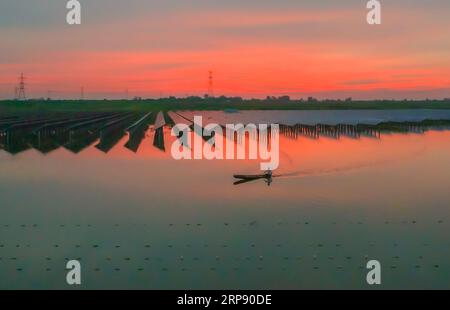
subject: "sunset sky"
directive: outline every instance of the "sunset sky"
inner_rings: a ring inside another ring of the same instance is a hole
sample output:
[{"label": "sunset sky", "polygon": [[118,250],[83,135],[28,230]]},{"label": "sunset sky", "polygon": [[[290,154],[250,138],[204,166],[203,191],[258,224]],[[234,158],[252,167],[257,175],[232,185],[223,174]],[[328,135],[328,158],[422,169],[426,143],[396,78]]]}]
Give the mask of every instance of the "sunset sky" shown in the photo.
[{"label": "sunset sky", "polygon": [[206,93],[208,86],[208,70],[214,71],[214,95],[231,95],[260,98],[269,95],[289,95],[294,98],[313,96],[320,98],[342,98],[351,96],[357,99],[390,98],[450,98],[450,0],[382,0],[382,26],[371,26],[366,23],[366,0],[360,0],[152,0],[82,0],[82,25],[70,26],[66,24],[66,0],[0,0],[0,99],[12,98],[21,71],[27,76],[28,97],[44,97],[50,90],[53,98],[79,98],[82,85],[87,99],[124,98],[128,88],[130,96],[147,97],[201,95]]}]

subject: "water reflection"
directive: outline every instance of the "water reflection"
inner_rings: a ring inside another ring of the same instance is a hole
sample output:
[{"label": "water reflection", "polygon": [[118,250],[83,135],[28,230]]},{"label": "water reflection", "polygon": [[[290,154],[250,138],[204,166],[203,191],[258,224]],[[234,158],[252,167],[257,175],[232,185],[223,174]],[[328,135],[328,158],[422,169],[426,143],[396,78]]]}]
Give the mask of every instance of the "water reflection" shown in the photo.
[{"label": "water reflection", "polygon": [[145,137],[146,132],[149,128],[149,126],[155,122],[156,114],[149,112],[125,130],[129,133],[129,140],[124,146],[128,149],[135,153],[137,152],[140,145]]},{"label": "water reflection", "polygon": [[[253,179],[259,172],[259,161],[174,161],[170,155],[170,146],[175,138],[170,135],[171,125],[182,122],[191,125],[192,112],[162,113],[103,113],[71,115],[36,115],[26,121],[21,117],[1,118],[0,123],[0,276],[0,288],[66,288],[64,267],[67,259],[80,259],[85,272],[83,288],[249,289],[291,288],[367,288],[365,265],[368,259],[379,259],[383,266],[383,288],[448,288],[450,217],[448,185],[450,181],[450,132],[445,121],[390,122],[382,121],[375,124],[331,124],[313,125],[302,122],[280,122],[281,168],[274,172],[272,185],[268,188],[263,178]],[[234,175],[244,177],[240,186],[234,186]],[[221,119],[212,115],[205,112],[204,119]],[[243,147],[242,140],[234,143]]]},{"label": "water reflection", "polygon": [[[149,113],[98,113],[74,115],[65,115],[21,117],[17,116],[6,117],[0,120],[0,148],[11,154],[18,154],[32,148],[44,154],[49,153],[60,148],[64,148],[74,153],[78,153],[95,143],[95,147],[101,152],[108,153],[126,136],[129,138],[124,147],[136,154],[147,133],[153,135],[153,146],[161,151],[166,152],[164,132],[180,122],[185,123],[192,126],[192,119],[178,112],[151,112]],[[358,139],[362,137],[380,138],[381,133],[424,133],[428,130],[446,129],[450,127],[450,121],[440,120],[428,120],[420,122],[382,122],[375,125],[362,124],[352,125],[347,124],[327,125],[323,124],[311,125],[300,124],[290,125],[280,124],[280,134],[289,139],[297,139],[301,137],[316,139],[323,137],[337,139],[346,137]],[[234,142],[238,145],[243,145],[236,134]],[[249,139],[262,139],[259,133]]]}]

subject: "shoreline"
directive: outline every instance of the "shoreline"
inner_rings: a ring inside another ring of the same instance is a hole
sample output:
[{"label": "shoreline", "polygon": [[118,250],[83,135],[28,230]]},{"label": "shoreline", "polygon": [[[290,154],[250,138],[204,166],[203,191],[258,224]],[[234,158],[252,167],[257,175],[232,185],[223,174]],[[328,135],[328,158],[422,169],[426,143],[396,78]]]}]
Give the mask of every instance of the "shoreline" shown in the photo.
[{"label": "shoreline", "polygon": [[280,110],[291,111],[314,110],[414,110],[420,109],[427,110],[450,110],[450,99],[440,100],[428,100],[404,101],[384,100],[362,101],[339,101],[333,100],[312,102],[296,100],[283,101],[281,100],[274,102],[267,100],[252,99],[246,100],[239,98],[172,98],[137,100],[54,100],[0,101],[0,113],[42,112],[95,111],[186,111],[226,111],[230,113],[238,111],[253,111],[260,110],[271,111]]}]

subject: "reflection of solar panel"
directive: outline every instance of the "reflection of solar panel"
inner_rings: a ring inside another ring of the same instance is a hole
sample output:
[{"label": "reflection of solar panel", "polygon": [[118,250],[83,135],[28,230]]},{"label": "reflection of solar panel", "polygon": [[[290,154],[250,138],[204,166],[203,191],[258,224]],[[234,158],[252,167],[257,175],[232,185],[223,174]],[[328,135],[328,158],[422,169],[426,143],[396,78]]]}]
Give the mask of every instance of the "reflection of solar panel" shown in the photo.
[{"label": "reflection of solar panel", "polygon": [[145,137],[145,134],[148,129],[148,125],[146,128],[142,128],[141,130],[133,131],[135,132],[129,134],[129,138],[128,142],[124,145],[125,147],[126,148],[134,152],[135,154],[138,150],[140,145]]},{"label": "reflection of solar panel", "polygon": [[[155,124],[154,146],[161,150],[165,150],[164,133],[163,127],[168,123],[185,123],[192,126],[189,113],[168,112],[150,113],[89,113],[60,113],[56,115],[33,115],[17,117],[9,116],[0,120],[0,148],[12,154],[16,154],[29,149],[34,148],[45,154],[62,146],[76,154],[99,139],[98,149],[104,152],[108,152],[117,144],[128,130],[130,138],[124,146],[136,153],[144,138],[150,124]],[[374,125],[361,124],[355,125],[344,124],[332,125],[311,125],[299,124],[291,126],[285,125],[280,125],[280,133],[287,138],[294,139],[301,137],[309,137],[315,139],[322,137],[328,137],[338,139],[344,136],[352,138],[369,137],[380,138],[381,132],[410,132],[420,134],[425,132],[429,129],[450,129],[450,121],[444,120],[427,120],[420,122],[387,122]],[[238,145],[240,141],[234,140]],[[209,138],[201,136],[206,140]]]},{"label": "reflection of solar panel", "polygon": [[154,140],[153,145],[159,149],[163,151],[165,151],[164,138],[164,127],[160,127],[156,129],[154,135]]},{"label": "reflection of solar panel", "polygon": [[129,139],[125,146],[128,149],[135,153],[138,151],[140,145],[145,137],[145,134],[149,128],[149,125],[155,123],[155,117],[152,116],[156,113],[149,112],[125,130],[129,133]]},{"label": "reflection of solar panel", "polygon": [[99,137],[99,132],[80,136],[79,138],[70,138],[67,143],[64,144],[64,148],[76,154],[87,148],[87,147],[91,145],[96,141],[97,141]]},{"label": "reflection of solar panel", "polygon": [[121,139],[125,134],[125,130],[139,118],[139,116],[133,113],[130,113],[118,119],[113,120],[105,124],[100,130],[100,141],[95,147],[100,150],[106,153],[110,151]]},{"label": "reflection of solar panel", "polygon": [[368,137],[379,138],[380,133],[376,126],[356,125],[338,125],[334,126],[326,125],[316,125],[314,126],[298,124],[293,126],[281,125],[280,128],[280,133],[284,136],[288,138],[297,139],[301,136],[316,139],[320,137],[325,137],[337,139],[341,138],[343,136],[351,138],[360,138],[361,135]]},{"label": "reflection of solar panel", "polygon": [[117,132],[113,132],[103,135],[101,135],[100,140],[100,141],[95,147],[101,151],[105,153],[107,153],[121,140],[124,135],[125,137],[125,132],[123,131],[115,131]]}]

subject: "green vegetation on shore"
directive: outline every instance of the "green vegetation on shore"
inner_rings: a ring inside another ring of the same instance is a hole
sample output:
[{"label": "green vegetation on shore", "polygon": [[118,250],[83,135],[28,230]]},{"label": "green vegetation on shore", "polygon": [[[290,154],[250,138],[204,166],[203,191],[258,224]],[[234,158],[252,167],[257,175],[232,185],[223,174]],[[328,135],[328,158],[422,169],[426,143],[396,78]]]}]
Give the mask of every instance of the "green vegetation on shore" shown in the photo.
[{"label": "green vegetation on shore", "polygon": [[310,99],[306,101],[302,100],[291,100],[287,97],[260,99],[248,99],[223,97],[215,98],[202,98],[198,97],[178,98],[171,97],[171,98],[136,100],[40,100],[18,101],[0,101],[0,113],[43,112],[94,111],[158,111],[181,110],[340,110],[361,109],[365,110],[370,109],[376,110],[391,109],[450,109],[450,99],[440,100],[428,100],[418,101],[406,100],[402,101],[386,100],[360,101],[320,100]]}]

